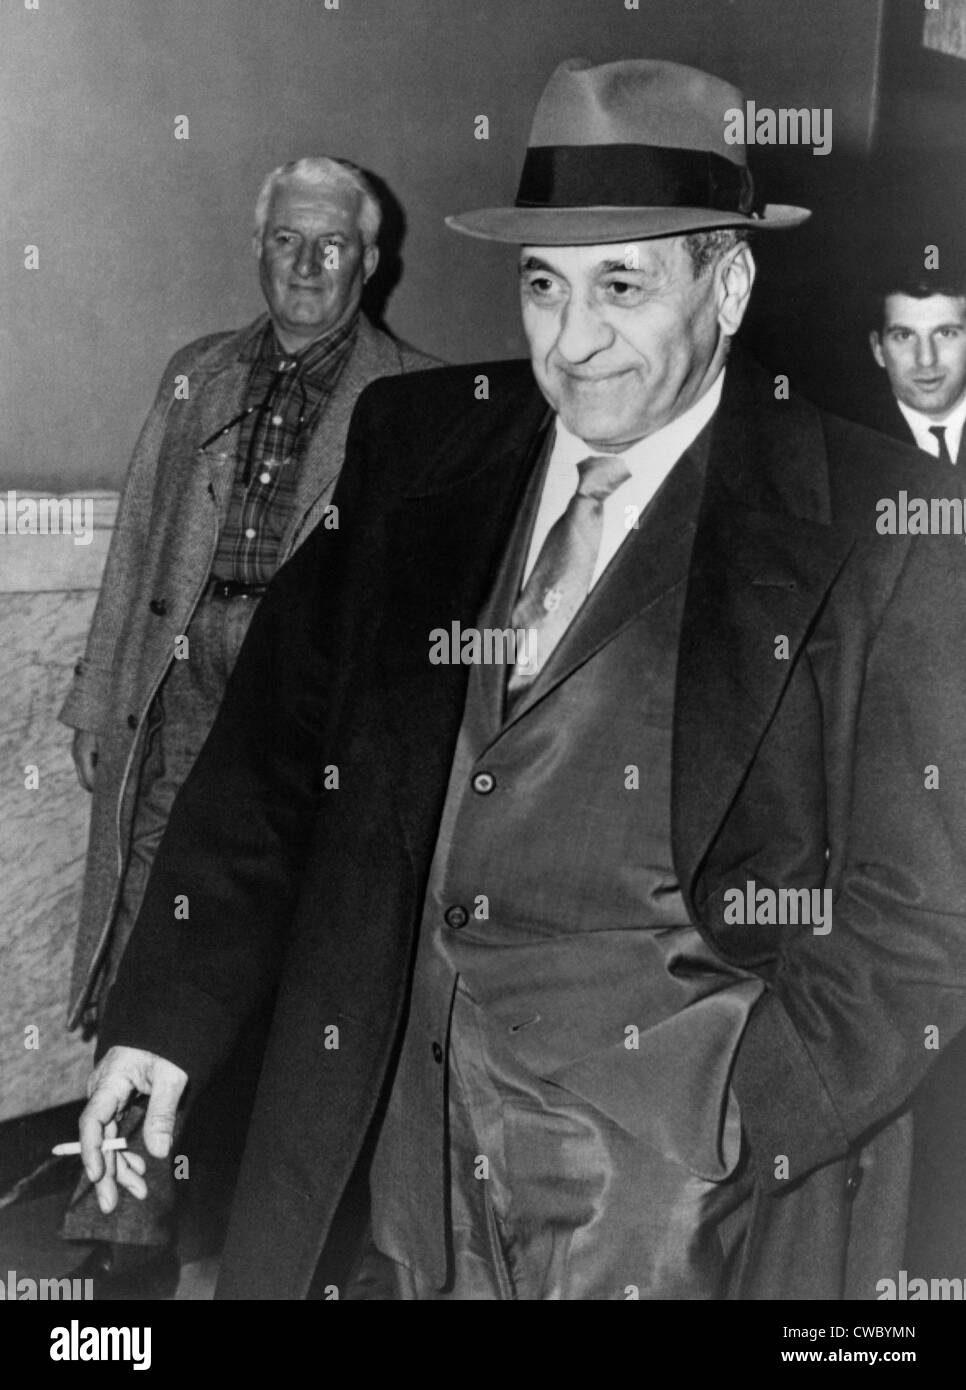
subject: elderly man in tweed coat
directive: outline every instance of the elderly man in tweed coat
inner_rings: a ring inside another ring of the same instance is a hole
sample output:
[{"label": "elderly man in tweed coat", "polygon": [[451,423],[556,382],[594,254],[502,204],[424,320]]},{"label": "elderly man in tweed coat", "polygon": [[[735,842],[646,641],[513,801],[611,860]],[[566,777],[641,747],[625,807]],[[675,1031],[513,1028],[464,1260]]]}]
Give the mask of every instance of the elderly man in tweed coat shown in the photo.
[{"label": "elderly man in tweed coat", "polygon": [[[267,176],[256,206],[255,246],[268,313],[240,331],[204,336],[177,352],[169,363],[134,452],[86,650],[59,718],[75,730],[74,755],[81,784],[93,794],[89,848],[70,1002],[70,1024],[94,1031],[137,911],[171,806],[209,731],[254,610],[274,572],[318,525],[338,527],[338,514],[329,502],[341,467],[349,418],[359,392],[372,380],[434,364],[371,326],[359,312],[362,287],[377,267],[380,206],[362,171],[344,161],[313,157],[284,166]],[[168,1280],[177,1270],[168,1252],[171,1183],[153,1184],[151,1202],[127,1202],[108,1218],[98,1211],[90,1192],[72,1206],[64,1229],[68,1238],[104,1241],[85,1272],[100,1277],[100,1289],[130,1290],[129,1268],[157,1269],[162,1251]]]}]

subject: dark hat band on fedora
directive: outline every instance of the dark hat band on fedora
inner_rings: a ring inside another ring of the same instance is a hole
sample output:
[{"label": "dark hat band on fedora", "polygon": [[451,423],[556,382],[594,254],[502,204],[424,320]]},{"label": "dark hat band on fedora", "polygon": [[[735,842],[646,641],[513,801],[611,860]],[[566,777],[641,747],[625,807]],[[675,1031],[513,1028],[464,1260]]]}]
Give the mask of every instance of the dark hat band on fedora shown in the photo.
[{"label": "dark hat band on fedora", "polygon": [[659,207],[700,207],[758,217],[765,206],[749,169],[712,152],[638,144],[532,146],[526,154],[515,204],[516,208]]},{"label": "dark hat band on fedora", "polygon": [[797,226],[810,215],[806,208],[765,204],[748,167],[747,148],[727,139],[729,113],[745,103],[739,89],[707,72],[662,60],[630,59],[595,65],[582,57],[560,63],[545,87],[535,113],[516,201],[512,206],[482,208],[445,219],[450,228],[471,236],[525,245],[605,244],[729,227],[775,230]]}]

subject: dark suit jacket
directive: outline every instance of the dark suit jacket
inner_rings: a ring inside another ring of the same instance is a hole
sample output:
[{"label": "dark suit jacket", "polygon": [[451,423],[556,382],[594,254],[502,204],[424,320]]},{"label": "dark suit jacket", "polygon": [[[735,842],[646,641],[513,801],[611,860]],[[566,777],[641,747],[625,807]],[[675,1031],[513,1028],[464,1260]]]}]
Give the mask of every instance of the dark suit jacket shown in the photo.
[{"label": "dark suit jacket", "polygon": [[[861,423],[878,432],[912,446],[919,453],[932,460],[934,468],[940,466],[936,457],[925,450],[920,449],[913,432],[901,411],[894,395],[890,394],[877,396],[867,403],[861,414],[856,413],[855,418]],[[946,479],[951,496],[954,485],[962,488],[961,475],[957,461],[957,472]]]},{"label": "dark suit jacket", "polygon": [[[921,470],[915,454],[795,400],[775,401],[771,379],[735,353],[713,429],[684,612],[674,713],[672,824],[674,863],[693,920],[719,955],[758,972],[767,984],[739,1048],[733,1080],[763,1193],[753,1251],[775,1282],[752,1296],[804,1296],[817,1290],[813,1276],[796,1276],[789,1203],[808,1213],[812,1180],[826,1182],[828,1246],[817,1266],[839,1270],[848,1236],[846,1162],[868,1136],[900,1111],[935,1054],[924,1047],[924,1029],[936,1024],[944,1042],[966,1022],[966,679],[966,561],[962,540],[877,535],[875,501],[906,487],[928,497],[935,470]],[[280,573],[258,611],[213,732],[176,805],[103,1026],[100,1048],[122,1043],[151,1049],[203,1080],[224,1056],[244,1017],[277,981],[280,991],[222,1271],[221,1297],[301,1297],[389,1075],[405,1015],[413,943],[465,697],[466,667],[429,664],[428,632],[455,620],[472,627],[499,562],[547,411],[525,363],[495,363],[378,382],[359,399],[339,489],[340,531],[317,531]],[[788,885],[813,881],[827,852],[826,885],[835,891],[833,931],[724,926],[723,892],[750,878]],[[175,895],[189,895],[190,920],[174,921]],[[925,790],[924,768],[939,766],[940,788]],[[476,400],[474,379],[489,376],[489,400]],[[794,1154],[791,1178],[782,1177],[778,1155]],[[777,638],[788,637],[788,659],[775,659]]]},{"label": "dark suit jacket", "polygon": [[868,401],[862,414],[856,417],[870,428],[910,445],[918,450],[915,437],[897,403],[895,396],[891,392],[881,394]]}]

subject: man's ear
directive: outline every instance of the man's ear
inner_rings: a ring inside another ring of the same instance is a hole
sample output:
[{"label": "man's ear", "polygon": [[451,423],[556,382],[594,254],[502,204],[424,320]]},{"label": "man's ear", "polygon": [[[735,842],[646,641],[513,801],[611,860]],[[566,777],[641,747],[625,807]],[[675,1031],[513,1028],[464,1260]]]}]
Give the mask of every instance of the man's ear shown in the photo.
[{"label": "man's ear", "polygon": [[379,260],[379,248],[375,245],[367,245],[364,250],[363,257],[364,282],[369,280],[376,270]]},{"label": "man's ear", "polygon": [[881,344],[881,336],[878,330],[872,330],[869,335],[869,340],[872,353],[875,360],[880,368],[885,368],[885,362]]},{"label": "man's ear", "polygon": [[252,233],[252,248],[256,259],[261,259],[263,247],[263,238],[257,231]]},{"label": "man's ear", "polygon": [[716,267],[717,316],[722,333],[729,338],[737,333],[746,312],[756,274],[756,265],[752,251],[747,244],[741,244],[732,252],[721,258]]}]

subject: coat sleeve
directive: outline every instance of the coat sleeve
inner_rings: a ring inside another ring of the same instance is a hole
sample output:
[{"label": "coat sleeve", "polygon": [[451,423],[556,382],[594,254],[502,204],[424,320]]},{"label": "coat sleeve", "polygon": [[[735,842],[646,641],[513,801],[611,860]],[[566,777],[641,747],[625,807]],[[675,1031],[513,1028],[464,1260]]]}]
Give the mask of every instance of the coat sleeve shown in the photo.
[{"label": "coat sleeve", "polygon": [[157,473],[169,410],[174,402],[175,376],[189,372],[197,357],[198,344],[191,344],[175,353],[165,369],[156,397],[138,438],[121,495],[114,530],[84,654],[74,668],[74,679],[57,718],[67,726],[97,733],[107,732],[115,655],[125,622],[133,585],[147,537]]},{"label": "coat sleeve", "polygon": [[211,733],[175,802],[117,978],[108,999],[99,1036],[99,1054],[114,1044],[143,1048],[180,1065],[194,1082],[204,1082],[226,1059],[242,1025],[274,992],[312,841],[325,764],[324,748],[338,722],[344,670],[350,665],[352,644],[363,639],[374,609],[354,600],[372,586],[379,499],[365,500],[363,449],[355,442],[355,415],[348,439],[345,464],[334,497],[339,509],[339,530],[318,527],[275,576],[252,621]]},{"label": "coat sleeve", "polygon": [[[919,537],[910,542],[905,564],[869,646],[853,740],[851,803],[844,843],[830,847],[844,858],[828,934],[787,928],[770,986],[753,1012],[738,1054],[733,1081],[759,1177],[767,1191],[780,1192],[798,1177],[840,1156],[903,1107],[942,1048],[966,1025],[966,558],[962,538]],[[788,1158],[787,1179],[781,1176],[780,1156]]]}]

